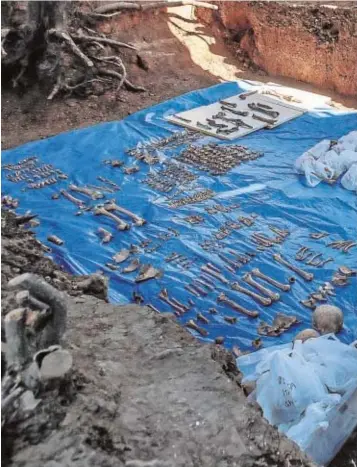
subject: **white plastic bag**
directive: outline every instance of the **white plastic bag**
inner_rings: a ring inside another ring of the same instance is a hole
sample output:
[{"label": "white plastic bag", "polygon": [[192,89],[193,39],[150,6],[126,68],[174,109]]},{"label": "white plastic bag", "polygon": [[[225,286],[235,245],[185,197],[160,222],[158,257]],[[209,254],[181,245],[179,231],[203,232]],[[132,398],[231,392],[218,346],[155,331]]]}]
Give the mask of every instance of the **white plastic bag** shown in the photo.
[{"label": "white plastic bag", "polygon": [[296,424],[289,428],[286,433],[289,438],[294,440],[300,447],[303,451],[307,448],[312,437],[318,429],[323,431],[327,429],[329,425],[327,416],[329,411],[334,407],[340,403],[341,395],[331,394],[328,395],[322,400],[311,405],[307,408],[303,418]]},{"label": "white plastic bag", "polygon": [[333,178],[333,173],[328,166],[316,159],[312,155],[305,153],[295,161],[295,170],[299,173],[305,175],[307,184],[311,187],[315,187],[324,179],[329,179]]},{"label": "white plastic bag", "polygon": [[310,404],[322,400],[327,394],[326,388],[322,383],[319,378],[306,364],[306,363],[299,353],[293,350],[288,354],[280,352],[276,352],[270,360],[270,370],[259,377],[257,381],[256,392],[256,399],[258,403],[263,409],[264,417],[272,424],[277,425],[298,420],[303,412]]},{"label": "white plastic bag", "polygon": [[353,164],[349,169],[344,175],[341,180],[341,184],[345,189],[357,192],[357,164]]},{"label": "white plastic bag", "polygon": [[331,392],[342,394],[346,391],[352,381],[357,378],[357,349],[342,343],[333,335],[328,335],[318,339],[309,339],[301,347],[301,355]]}]

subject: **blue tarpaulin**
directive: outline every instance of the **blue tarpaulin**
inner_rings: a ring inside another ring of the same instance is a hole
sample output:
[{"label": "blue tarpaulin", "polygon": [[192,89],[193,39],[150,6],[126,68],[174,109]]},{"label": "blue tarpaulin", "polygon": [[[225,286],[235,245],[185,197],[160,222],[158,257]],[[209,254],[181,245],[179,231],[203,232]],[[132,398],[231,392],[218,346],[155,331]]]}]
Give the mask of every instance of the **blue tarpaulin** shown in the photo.
[{"label": "blue tarpaulin", "polygon": [[[88,128],[69,132],[3,152],[2,163],[13,163],[32,155],[37,155],[42,163],[50,163],[69,175],[68,180],[41,189],[21,191],[26,183],[14,183],[6,179],[6,169],[2,173],[2,192],[18,198],[20,202],[19,213],[29,210],[40,215],[41,224],[37,229],[38,238],[46,244],[48,235],[55,234],[65,241],[63,246],[51,245],[53,259],[74,274],[88,274],[102,269],[110,278],[110,300],[122,304],[129,302],[134,290],[161,311],[173,311],[157,297],[161,289],[167,288],[170,295],[185,303],[190,297],[196,305],[178,320],[184,323],[201,312],[210,320],[209,324],[199,323],[209,333],[205,340],[212,342],[218,336],[225,336],[225,346],[239,345],[243,350],[250,349],[252,340],[256,338],[259,318],[271,324],[277,312],[297,316],[301,323],[279,337],[263,337],[265,347],[287,342],[301,329],[311,326],[311,311],[299,303],[331,277],[339,265],[346,265],[352,268],[357,266],[356,248],[346,254],[325,246],[332,240],[357,240],[357,207],[355,194],[342,188],[339,183],[333,186],[322,183],[315,188],[310,188],[293,172],[293,163],[299,155],[324,138],[336,139],[357,128],[357,113],[340,113],[327,107],[310,112],[273,130],[260,130],[234,142],[220,141],[204,135],[194,144],[239,144],[264,153],[264,157],[240,165],[225,175],[215,177],[188,167],[198,175],[196,186],[213,189],[216,196],[211,200],[174,209],[169,207],[167,196],[142,183],[149,171],[158,170],[160,164],[149,166],[124,153],[139,143],[165,137],[181,129],[165,120],[165,116],[207,104],[236,94],[248,88],[248,84],[224,83],[210,88],[192,92],[136,113],[121,121],[101,124]],[[198,275],[202,265],[209,261],[219,267],[229,281],[233,282],[254,267],[284,283],[292,273],[272,260],[272,252],[279,252],[294,263],[295,253],[303,244],[335,259],[321,269],[297,264],[314,273],[316,279],[309,283],[299,277],[289,293],[281,292],[281,300],[268,307],[263,307],[247,297],[218,282],[216,290],[201,298],[193,297],[184,287]],[[64,198],[54,200],[50,197],[71,182],[78,185],[91,184],[98,185],[98,174],[113,180],[122,188],[117,193],[105,195],[109,199],[115,197],[116,202],[148,220],[143,227],[133,227],[128,231],[117,231],[112,221],[88,212],[79,217],[75,216],[76,207]],[[252,213],[258,214],[255,225],[232,232],[222,243],[238,253],[255,250],[249,238],[255,229],[270,235],[269,224],[292,232],[283,244],[259,253],[252,261],[233,274],[224,268],[224,264],[215,253],[203,250],[199,244],[212,237],[222,223]],[[153,245],[162,245],[151,253],[141,251],[136,256],[142,261],[164,269],[164,277],[139,284],[134,282],[137,272],[126,274],[108,269],[105,265],[115,253],[150,238]],[[344,327],[338,338],[348,343],[357,338],[357,295],[356,278],[351,278],[351,285],[338,289],[331,302],[341,307],[344,313]],[[258,320],[243,316],[216,302],[217,296],[222,291],[245,307],[261,312]],[[127,176],[119,169],[102,164],[108,158],[122,159],[127,165],[138,165],[141,171]],[[163,259],[173,252],[183,254],[195,261],[187,271],[174,263],[167,263]],[[228,205],[240,202],[241,208],[228,213],[208,214],[204,208],[217,203]],[[103,245],[95,232],[101,226],[114,233],[114,241]],[[193,214],[204,216],[205,223],[190,226],[183,218]],[[167,233],[170,226],[181,234],[162,243],[158,235]],[[170,159],[184,148],[178,148],[160,151],[160,157]],[[309,232],[326,231],[330,236],[317,241],[309,238]],[[236,324],[228,324],[223,316],[237,316]],[[214,306],[219,312],[214,316],[207,311]]]}]

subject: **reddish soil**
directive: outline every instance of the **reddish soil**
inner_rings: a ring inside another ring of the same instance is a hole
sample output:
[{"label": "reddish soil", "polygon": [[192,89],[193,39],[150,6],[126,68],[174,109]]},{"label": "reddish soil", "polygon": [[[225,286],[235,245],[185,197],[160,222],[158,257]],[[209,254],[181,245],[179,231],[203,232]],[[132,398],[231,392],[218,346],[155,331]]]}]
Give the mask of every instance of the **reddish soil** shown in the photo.
[{"label": "reddish soil", "polygon": [[[223,2],[219,11],[215,13],[216,20],[208,26],[195,19],[189,7],[171,8],[168,13],[164,11],[154,11],[127,13],[102,23],[97,26],[114,38],[132,43],[138,47],[138,53],[123,49],[121,54],[127,66],[129,77],[133,82],[146,87],[149,91],[142,93],[135,93],[121,90],[118,96],[111,92],[83,99],[67,96],[50,101],[45,98],[50,92],[35,85],[30,88],[2,89],[2,149],[13,147],[29,141],[47,137],[76,128],[80,128],[107,121],[119,120],[134,112],[183,93],[215,84],[223,80],[252,79],[266,82],[272,80],[267,74],[252,63],[246,52],[238,48],[237,42],[225,39],[235,31],[250,27],[246,16],[238,11],[235,2]],[[321,93],[321,89],[286,78],[274,78],[275,82],[314,92]],[[355,98],[345,98],[333,92],[326,92],[336,101],[350,107],[357,107],[357,91]],[[211,10],[205,10],[205,19],[212,22]],[[247,12],[247,6],[239,2],[239,8]],[[254,7],[254,11],[258,13],[260,7]],[[227,24],[222,32],[222,24]],[[272,54],[277,54],[274,46]]]},{"label": "reddish soil", "polygon": [[347,96],[357,97],[357,11],[356,2],[345,2],[332,5],[305,4],[287,5],[282,2],[216,2],[219,6],[218,12],[199,8],[198,17],[216,30],[216,34],[222,35],[222,28],[228,37],[237,41],[236,48],[245,51],[253,62],[271,75],[288,77],[316,85],[323,89],[333,90]]}]

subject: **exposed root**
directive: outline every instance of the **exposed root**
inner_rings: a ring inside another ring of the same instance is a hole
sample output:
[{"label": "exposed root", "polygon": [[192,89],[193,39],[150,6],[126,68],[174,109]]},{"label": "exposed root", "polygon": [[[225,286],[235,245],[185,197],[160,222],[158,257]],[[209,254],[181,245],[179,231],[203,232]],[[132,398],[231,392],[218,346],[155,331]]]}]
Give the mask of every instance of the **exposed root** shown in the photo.
[{"label": "exposed root", "polygon": [[86,42],[95,42],[102,43],[118,47],[127,48],[134,50],[138,50],[133,46],[129,44],[121,42],[108,38],[97,36],[89,36],[81,34],[72,34],[72,38],[79,41]]},{"label": "exposed root", "polygon": [[92,61],[86,56],[74,42],[70,35],[66,32],[55,29],[52,29],[47,33],[65,41],[73,53],[82,60],[87,67],[91,67],[94,65]]},{"label": "exposed root", "polygon": [[[110,38],[85,24],[81,24],[81,20],[91,15],[101,19],[117,16],[120,12],[104,12],[95,10],[88,14],[81,13],[75,17],[80,19],[80,25],[77,20],[67,24],[64,16],[62,21],[52,21],[44,18],[42,23],[38,23],[41,32],[37,33],[36,22],[23,24],[15,29],[2,29],[2,52],[3,64],[12,66],[14,75],[12,82],[14,88],[22,81],[26,83],[23,76],[28,74],[30,66],[38,72],[37,80],[48,81],[52,86],[47,99],[52,100],[60,93],[78,93],[83,96],[91,93],[98,94],[114,88],[116,93],[125,86],[128,90],[138,92],[147,91],[143,87],[133,84],[128,78],[128,73],[122,58],[114,53],[118,49],[126,48],[134,51],[138,49],[133,45]],[[37,50],[42,48],[44,52],[34,58],[32,49],[35,38],[40,44],[36,44]],[[21,54],[15,52],[21,47]],[[138,8],[142,8],[142,4],[137,4]],[[130,2],[132,7],[136,4]],[[46,29],[47,24],[52,25]]]}]

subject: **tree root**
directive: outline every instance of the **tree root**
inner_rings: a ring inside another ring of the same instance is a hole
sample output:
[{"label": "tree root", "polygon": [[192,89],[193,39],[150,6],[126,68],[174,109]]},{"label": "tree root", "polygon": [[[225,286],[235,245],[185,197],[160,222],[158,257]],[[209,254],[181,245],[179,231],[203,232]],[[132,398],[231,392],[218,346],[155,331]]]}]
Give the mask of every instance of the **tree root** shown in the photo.
[{"label": "tree root", "polygon": [[71,51],[82,60],[87,67],[91,67],[94,65],[92,61],[86,56],[74,42],[70,35],[66,32],[55,29],[52,29],[47,33],[65,41],[68,45]]},{"label": "tree root", "polygon": [[[72,22],[67,25],[65,16],[62,7],[60,13],[61,20],[42,18],[42,22],[38,22],[38,26],[43,28],[40,34],[36,28],[38,17],[30,23],[23,24],[14,29],[2,28],[2,53],[3,65],[12,66],[14,75],[12,82],[14,88],[21,82],[26,83],[23,76],[28,74],[30,66],[38,71],[38,80],[48,80],[52,86],[48,95],[47,99],[52,100],[60,93],[78,93],[83,96],[91,92],[106,92],[112,83],[117,94],[123,87],[131,91],[138,92],[147,91],[144,87],[133,84],[128,78],[127,70],[122,57],[113,54],[115,50],[125,48],[131,50],[138,50],[134,45],[110,38],[85,24]],[[89,13],[80,13],[78,17],[84,19],[91,16],[99,20],[113,17],[122,13],[115,11],[105,11],[109,5],[103,5]],[[160,3],[159,7],[164,5],[159,2],[148,2],[144,5],[139,2],[118,2],[122,8],[141,9]],[[43,55],[34,56],[35,51],[31,49],[35,38],[41,43],[36,48],[45,50]],[[103,83],[98,89],[95,83]],[[37,7],[34,11],[40,14]]]},{"label": "tree root", "polygon": [[115,2],[98,7],[94,11],[94,13],[99,14],[107,14],[113,12],[124,10],[145,10],[157,8],[175,7],[179,6],[188,5],[205,8],[216,10],[218,9],[218,6],[207,2],[192,0],[178,0],[168,1],[162,0],[164,1],[144,1],[140,3],[136,2],[127,2],[123,1],[119,2]]},{"label": "tree root", "polygon": [[106,44],[118,47],[127,48],[134,50],[138,50],[133,46],[132,45],[114,40],[109,38],[105,38],[98,36],[89,36],[82,34],[72,34],[72,38],[79,41],[86,42],[97,42]]}]

